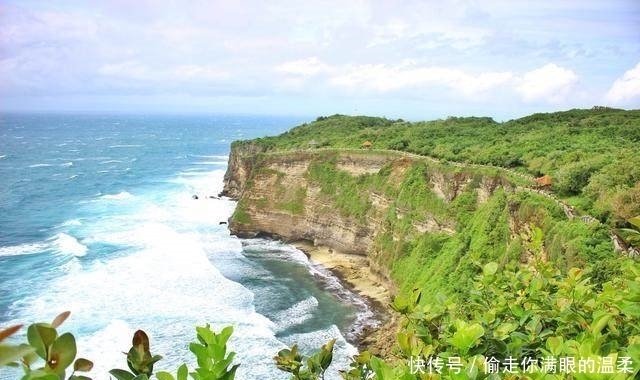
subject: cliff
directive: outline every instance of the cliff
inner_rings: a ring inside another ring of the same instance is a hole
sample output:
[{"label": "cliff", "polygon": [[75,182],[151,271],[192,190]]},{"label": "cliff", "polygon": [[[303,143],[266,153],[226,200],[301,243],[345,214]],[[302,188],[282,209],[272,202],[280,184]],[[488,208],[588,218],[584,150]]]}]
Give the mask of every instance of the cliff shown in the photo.
[{"label": "cliff", "polygon": [[238,205],[229,222],[231,232],[241,237],[269,236],[290,242],[304,241],[340,252],[366,257],[369,268],[394,292],[419,287],[435,296],[438,292],[456,293],[469,284],[484,262],[497,261],[507,268],[535,260],[549,261],[561,271],[594,263],[604,278],[614,271],[606,259],[616,257],[608,228],[592,218],[577,218],[564,212],[564,204],[549,194],[535,190],[532,178],[504,168],[443,162],[427,157],[402,152],[382,150],[344,149],[267,150],[254,140],[233,143],[222,194],[238,200]]},{"label": "cliff", "polygon": [[[279,155],[258,156],[234,152],[230,158],[223,194],[238,199],[240,204],[238,211],[229,223],[232,233],[242,237],[253,237],[259,235],[269,235],[288,241],[305,240],[346,253],[365,255],[371,250],[373,239],[379,229],[380,219],[386,200],[373,193],[369,193],[370,200],[374,207],[368,214],[365,223],[355,220],[352,216],[334,212],[319,184],[308,180],[308,172],[310,164],[323,159],[325,153],[301,152]],[[388,157],[376,155],[346,154],[339,154],[337,164],[338,169],[355,176],[379,171],[382,166],[389,161]]]}]

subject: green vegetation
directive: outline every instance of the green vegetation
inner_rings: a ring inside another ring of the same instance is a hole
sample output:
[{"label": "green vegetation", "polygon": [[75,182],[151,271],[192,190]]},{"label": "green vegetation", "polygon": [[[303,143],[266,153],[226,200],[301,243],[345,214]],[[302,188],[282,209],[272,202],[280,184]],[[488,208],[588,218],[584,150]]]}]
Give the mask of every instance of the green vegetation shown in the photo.
[{"label": "green vegetation", "polygon": [[278,369],[292,374],[291,380],[315,380],[324,379],[324,374],[330,365],[333,359],[333,347],[335,343],[335,338],[323,346],[314,354],[306,358],[298,351],[297,344],[289,349],[284,349],[278,352],[274,359]]},{"label": "green vegetation", "polygon": [[[69,316],[69,312],[60,313],[51,323],[36,323],[29,326],[27,330],[27,342],[19,345],[4,344],[3,341],[20,330],[21,326],[13,326],[0,331],[0,366],[22,367],[24,374],[22,380],[38,379],[43,380],[90,380],[90,378],[74,373],[90,371],[93,366],[92,362],[83,358],[76,358],[77,351],[75,337],[70,333],[59,334],[57,329]],[[66,371],[73,363],[72,374],[66,379]],[[44,366],[37,368],[33,368],[40,360],[44,361]]]},{"label": "green vegetation", "polygon": [[[572,267],[566,276],[547,264],[540,262],[511,271],[500,272],[498,262],[486,263],[471,285],[469,297],[462,302],[442,297],[439,303],[422,304],[420,290],[396,298],[391,306],[404,316],[403,329],[398,335],[399,355],[400,361],[388,368],[391,374],[387,376],[376,376],[376,379],[415,379],[430,378],[453,379],[491,379],[500,378],[523,379],[632,379],[640,373],[640,268],[629,260],[617,260],[622,267],[622,276],[602,285],[602,290],[598,292],[583,270]],[[560,358],[576,358],[575,373],[563,372],[557,365]],[[500,365],[493,373],[490,364],[494,361]],[[581,371],[578,365],[580,360],[585,365]],[[447,365],[454,359],[455,366]]]},{"label": "green vegetation", "polygon": [[308,180],[312,183],[319,185],[322,193],[327,201],[335,205],[337,209],[344,215],[352,218],[362,223],[370,206],[369,198],[364,195],[367,187],[368,177],[364,176],[358,177],[354,177],[343,171],[336,169],[335,155],[331,158],[324,157],[313,161],[310,166],[307,173]]},{"label": "green vegetation", "polygon": [[[21,380],[91,380],[90,377],[74,374],[78,372],[89,372],[94,365],[91,361],[81,358],[75,359],[76,353],[75,337],[70,333],[58,335],[56,328],[69,316],[70,312],[64,312],[55,318],[52,323],[36,323],[29,326],[27,333],[27,343],[19,344],[7,344],[2,342],[20,330],[21,326],[14,326],[0,331],[0,366],[22,367],[24,374]],[[135,332],[132,341],[132,346],[126,354],[126,361],[130,371],[121,369],[113,369],[108,372],[118,380],[147,380],[153,378],[160,380],[186,380],[190,378],[194,380],[233,380],[239,364],[233,364],[235,353],[227,351],[227,342],[233,332],[233,327],[226,327],[219,334],[212,331],[209,325],[196,328],[198,342],[189,343],[189,349],[196,357],[198,367],[190,373],[186,364],[179,365],[175,378],[171,373],[163,371],[154,373],[153,368],[154,364],[163,358],[159,355],[151,355],[148,335],[142,329]],[[45,365],[37,369],[32,368],[39,358],[45,360]],[[69,377],[65,377],[66,370],[73,362],[73,371]]]},{"label": "green vegetation", "polygon": [[[497,262],[502,270],[511,270],[535,260],[546,260],[565,275],[571,267],[581,267],[590,273],[598,289],[605,282],[619,275],[619,268],[612,264],[619,254],[614,249],[610,235],[615,233],[632,246],[640,240],[629,220],[640,213],[640,169],[631,163],[637,162],[636,144],[631,138],[640,128],[640,112],[598,108],[536,115],[501,123],[485,118],[457,118],[417,123],[368,117],[329,116],[297,127],[279,136],[233,143],[235,151],[247,151],[256,176],[271,175],[277,178],[276,191],[259,199],[242,198],[236,210],[235,221],[250,224],[248,209],[277,209],[301,216],[309,189],[282,185],[287,173],[267,169],[272,162],[310,162],[304,176],[308,185],[320,190],[320,207],[313,212],[330,215],[337,210],[341,218],[361,227],[373,220],[381,221],[379,226],[368,228],[374,233],[370,256],[404,294],[417,287],[423,291],[422,303],[436,302],[439,293],[459,300],[467,297],[471,282],[485,262]],[[357,175],[340,168],[358,155],[384,157],[387,162],[377,172]],[[531,175],[552,174],[554,191],[564,204],[548,194],[537,194]],[[381,149],[393,149],[435,157],[439,160]],[[591,211],[598,219],[574,217]],[[361,149],[362,141],[371,141],[374,149]],[[381,208],[372,205],[381,199],[388,204]],[[253,186],[253,177],[249,176],[247,187]]]},{"label": "green vegetation", "polygon": [[127,359],[127,364],[131,371],[132,372],[120,369],[114,369],[109,372],[112,375],[118,380],[130,380],[135,378],[142,379],[149,378],[153,372],[153,365],[162,358],[160,355],[152,355],[150,352],[150,346],[148,337],[144,331],[139,330],[134,333],[132,341],[132,346],[126,355]]}]

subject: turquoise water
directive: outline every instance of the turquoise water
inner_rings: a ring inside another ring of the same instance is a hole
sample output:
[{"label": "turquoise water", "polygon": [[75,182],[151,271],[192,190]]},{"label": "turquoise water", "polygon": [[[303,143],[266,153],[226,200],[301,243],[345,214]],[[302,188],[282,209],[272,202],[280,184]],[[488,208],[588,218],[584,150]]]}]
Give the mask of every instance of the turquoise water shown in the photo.
[{"label": "turquoise water", "polygon": [[[374,316],[364,301],[343,287],[329,272],[309,262],[303,252],[278,242],[258,239],[242,240],[230,235],[224,223],[235,208],[233,200],[212,198],[221,191],[231,140],[278,134],[306,120],[282,117],[222,116],[0,115],[0,326],[51,320],[60,311],[69,310],[73,313],[61,329],[76,334],[79,354],[97,363],[90,375],[95,379],[108,379],[107,369],[126,366],[122,352],[128,349],[133,331],[143,328],[151,337],[152,351],[165,357],[155,368],[173,370],[181,362],[193,362],[186,345],[195,338],[194,326],[210,323],[217,328],[233,324],[235,331],[230,345],[240,365],[237,379],[287,379],[273,364],[272,357],[283,347],[298,342],[305,351],[318,347],[332,337],[337,339],[336,367],[344,366],[356,350],[348,341],[352,333]],[[0,379],[15,379],[18,374],[2,368]]]}]

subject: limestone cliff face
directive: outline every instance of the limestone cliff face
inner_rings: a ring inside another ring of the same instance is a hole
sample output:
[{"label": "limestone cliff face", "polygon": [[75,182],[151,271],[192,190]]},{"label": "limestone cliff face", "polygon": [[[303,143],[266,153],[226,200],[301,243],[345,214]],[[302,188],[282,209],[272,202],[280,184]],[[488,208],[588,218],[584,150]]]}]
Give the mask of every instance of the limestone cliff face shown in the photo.
[{"label": "limestone cliff face", "polygon": [[[313,150],[267,154],[249,143],[241,146],[234,146],[230,155],[223,194],[238,200],[238,206],[229,223],[231,232],[241,237],[270,236],[289,241],[305,240],[343,252],[368,256],[371,270],[390,280],[390,256],[379,243],[381,236],[389,233],[393,242],[411,238],[426,232],[453,234],[456,228],[455,219],[425,212],[417,217],[409,204],[397,202],[390,194],[401,192],[409,174],[419,164],[426,165],[425,158],[386,152]],[[450,203],[471,186],[479,204],[483,202],[498,188],[509,185],[494,177],[480,177],[475,173],[462,170],[439,170],[437,165],[424,170],[424,183],[437,202]],[[357,195],[345,194],[349,189],[333,194],[327,184],[332,178],[317,179],[317,172],[322,165],[329,165],[335,177],[336,186],[346,179],[357,184]],[[408,221],[400,237],[397,231],[389,232],[389,218]],[[345,197],[361,205],[364,212],[348,212]]]},{"label": "limestone cliff face", "polygon": [[[261,155],[254,153],[247,153],[241,149],[231,153],[222,194],[239,200],[238,211],[230,221],[230,230],[235,234],[242,237],[252,237],[260,235],[270,235],[287,241],[306,240],[347,253],[366,255],[370,250],[378,228],[378,220],[373,216],[365,223],[361,223],[348,216],[336,212],[322,195],[320,186],[309,181],[306,176],[310,163],[322,159],[323,153],[299,152],[282,155]],[[336,164],[337,168],[355,176],[371,173],[377,173],[388,160],[386,157],[373,155],[358,155],[341,154]]]}]

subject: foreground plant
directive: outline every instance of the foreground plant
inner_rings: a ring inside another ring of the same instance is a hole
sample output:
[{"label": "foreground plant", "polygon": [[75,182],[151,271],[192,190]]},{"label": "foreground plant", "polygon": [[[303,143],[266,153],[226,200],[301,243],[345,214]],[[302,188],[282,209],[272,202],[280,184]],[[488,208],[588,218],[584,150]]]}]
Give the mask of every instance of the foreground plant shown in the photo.
[{"label": "foreground plant", "polygon": [[[233,328],[229,326],[216,333],[207,325],[203,327],[196,327],[197,337],[198,342],[192,342],[189,346],[190,351],[196,356],[198,367],[190,373],[186,364],[182,364],[178,369],[175,378],[171,373],[164,371],[157,372],[155,375],[158,380],[186,380],[190,377],[195,380],[234,380],[239,364],[232,365],[235,356],[235,352],[227,352],[227,343],[233,332]],[[145,367],[149,370],[138,377],[116,377],[120,380],[145,380],[151,375],[152,369],[152,365]],[[149,352],[147,357],[160,359],[158,355],[151,357]]]},{"label": "foreground plant", "polygon": [[29,326],[27,330],[27,344],[12,345],[2,343],[5,339],[19,331],[22,326],[18,325],[0,331],[0,366],[22,367],[24,374],[21,380],[30,380],[34,379],[45,380],[65,380],[67,370],[73,363],[72,372],[67,380],[90,380],[90,378],[82,375],[76,375],[75,372],[86,372],[92,370],[93,362],[83,358],[76,359],[77,350],[75,338],[71,333],[58,334],[57,328],[69,317],[70,312],[66,311],[60,314],[50,323],[36,323]]},{"label": "foreground plant", "polygon": [[299,352],[297,345],[292,346],[291,349],[284,349],[278,352],[277,356],[274,357],[278,369],[292,374],[291,380],[315,380],[324,379],[325,372],[331,364],[333,357],[333,350],[335,339],[329,340],[329,342],[322,346],[320,350],[314,354],[306,358]]},{"label": "foreground plant", "polygon": [[134,333],[132,341],[132,346],[126,355],[127,359],[127,364],[131,372],[120,369],[113,369],[108,372],[119,380],[130,380],[134,379],[139,380],[147,380],[153,374],[153,365],[163,357],[159,355],[152,355],[150,351],[150,345],[148,336],[144,331],[139,330]]}]

